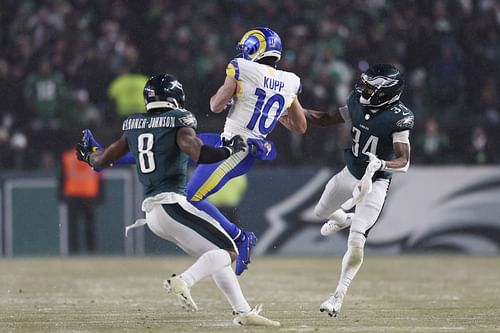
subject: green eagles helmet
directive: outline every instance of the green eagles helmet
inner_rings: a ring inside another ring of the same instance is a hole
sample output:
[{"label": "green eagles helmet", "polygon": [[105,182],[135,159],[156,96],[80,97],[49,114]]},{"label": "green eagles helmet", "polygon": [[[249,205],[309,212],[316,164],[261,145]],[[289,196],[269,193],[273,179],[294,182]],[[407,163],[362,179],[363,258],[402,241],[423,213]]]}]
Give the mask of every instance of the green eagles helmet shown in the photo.
[{"label": "green eagles helmet", "polygon": [[185,95],[182,84],[172,75],[168,74],[162,74],[151,77],[146,83],[143,92],[144,99],[147,111],[159,108],[183,108],[185,103]]},{"label": "green eagles helmet", "polygon": [[404,89],[404,81],[400,72],[395,66],[388,64],[378,64],[369,68],[366,72],[361,75],[360,83],[355,87],[361,94],[360,99],[360,103],[371,108],[378,108],[398,101]]}]

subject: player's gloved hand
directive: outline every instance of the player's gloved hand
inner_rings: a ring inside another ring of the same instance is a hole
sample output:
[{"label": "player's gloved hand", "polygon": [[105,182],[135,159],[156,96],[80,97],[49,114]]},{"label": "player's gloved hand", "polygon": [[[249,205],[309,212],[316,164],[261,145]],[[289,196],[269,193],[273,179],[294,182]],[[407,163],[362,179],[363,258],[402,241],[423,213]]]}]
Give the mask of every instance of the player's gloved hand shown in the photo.
[{"label": "player's gloved hand", "polygon": [[234,101],[232,97],[229,102],[227,102],[223,109],[223,111],[227,111],[231,110],[234,105]]},{"label": "player's gloved hand", "polygon": [[366,170],[373,176],[374,173],[385,168],[385,161],[381,160],[375,155],[367,151],[366,156],[367,154],[369,158],[369,162]]},{"label": "player's gloved hand", "polygon": [[239,135],[235,135],[229,140],[223,139],[223,147],[224,147],[230,151],[230,155],[232,155],[236,153],[241,151],[245,151],[247,147],[247,145],[244,139]]},{"label": "player's gloved hand", "polygon": [[103,147],[94,139],[92,132],[88,128],[82,131],[83,135],[81,140],[77,143],[76,148],[76,155],[78,160],[85,162],[91,166],[90,162],[90,154],[94,151]]},{"label": "player's gloved hand", "polygon": [[85,162],[90,166],[92,166],[90,163],[90,155],[92,152],[92,148],[84,143],[83,138],[82,141],[81,141],[76,144],[76,156],[78,160]]}]

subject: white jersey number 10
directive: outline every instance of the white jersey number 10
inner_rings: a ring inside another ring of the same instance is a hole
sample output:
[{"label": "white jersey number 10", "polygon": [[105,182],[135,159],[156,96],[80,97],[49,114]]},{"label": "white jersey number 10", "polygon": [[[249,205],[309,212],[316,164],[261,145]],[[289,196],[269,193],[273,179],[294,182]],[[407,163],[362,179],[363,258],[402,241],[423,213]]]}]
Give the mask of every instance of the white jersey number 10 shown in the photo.
[{"label": "white jersey number 10", "polygon": [[[246,127],[251,130],[254,130],[258,122],[258,129],[261,134],[266,134],[270,133],[275,126],[283,109],[285,104],[285,100],[283,96],[279,94],[275,94],[270,97],[266,100],[266,91],[260,88],[256,88],[255,93],[258,98],[251,119]],[[271,109],[276,102],[277,106],[276,112],[274,116],[269,113]],[[274,118],[273,119],[269,126],[266,126],[266,122],[270,116]]]}]

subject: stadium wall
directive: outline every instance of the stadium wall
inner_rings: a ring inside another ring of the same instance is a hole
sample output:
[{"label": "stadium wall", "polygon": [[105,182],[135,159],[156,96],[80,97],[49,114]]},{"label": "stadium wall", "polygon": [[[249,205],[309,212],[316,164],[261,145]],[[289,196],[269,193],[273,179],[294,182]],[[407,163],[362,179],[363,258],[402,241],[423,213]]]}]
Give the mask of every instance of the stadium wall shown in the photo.
[{"label": "stadium wall", "polygon": [[[369,233],[367,251],[375,254],[428,253],[443,252],[482,255],[500,254],[500,167],[453,167],[412,167],[407,174],[396,174],[393,179],[385,207],[379,220]],[[239,208],[243,228],[254,230],[259,238],[254,254],[299,255],[337,255],[343,253],[346,245],[347,230],[327,238],[318,235],[322,222],[314,216],[313,209],[326,183],[336,170],[308,168],[292,169],[254,169],[248,176],[248,190]],[[54,174],[35,172],[1,173],[0,212],[0,254],[5,257],[67,255],[67,222],[65,206],[57,201],[56,178]],[[142,189],[132,168],[104,170],[104,200],[97,210],[97,246],[99,255],[151,255],[181,253],[175,246],[158,238],[146,228],[133,229],[128,238],[124,238],[124,227],[143,215],[139,207],[142,199]]]}]

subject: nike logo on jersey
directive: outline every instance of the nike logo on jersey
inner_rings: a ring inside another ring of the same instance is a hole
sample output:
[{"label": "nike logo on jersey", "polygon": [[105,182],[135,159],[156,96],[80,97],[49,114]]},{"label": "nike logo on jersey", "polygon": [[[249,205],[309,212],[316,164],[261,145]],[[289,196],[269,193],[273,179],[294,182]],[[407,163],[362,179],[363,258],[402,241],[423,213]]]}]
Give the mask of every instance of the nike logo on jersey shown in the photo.
[{"label": "nike logo on jersey", "polygon": [[264,76],[264,87],[270,89],[275,90],[279,92],[284,88],[285,83],[281,81],[271,78]]}]

